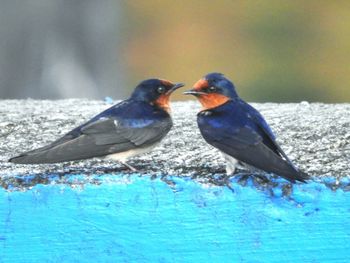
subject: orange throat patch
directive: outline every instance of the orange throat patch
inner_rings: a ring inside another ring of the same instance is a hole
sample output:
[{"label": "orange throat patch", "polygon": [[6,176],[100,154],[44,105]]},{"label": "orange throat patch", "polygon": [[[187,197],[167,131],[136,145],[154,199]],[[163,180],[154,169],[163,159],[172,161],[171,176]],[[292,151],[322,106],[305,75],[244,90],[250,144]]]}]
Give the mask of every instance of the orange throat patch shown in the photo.
[{"label": "orange throat patch", "polygon": [[217,107],[225,103],[231,99],[223,95],[219,94],[211,93],[213,94],[205,94],[198,96],[198,100],[199,100],[203,107],[203,110],[205,110]]},{"label": "orange throat patch", "polygon": [[167,94],[164,94],[160,96],[159,97],[155,102],[155,104],[166,111],[170,113],[171,109],[170,108],[169,97],[170,99],[170,94],[166,95]]}]

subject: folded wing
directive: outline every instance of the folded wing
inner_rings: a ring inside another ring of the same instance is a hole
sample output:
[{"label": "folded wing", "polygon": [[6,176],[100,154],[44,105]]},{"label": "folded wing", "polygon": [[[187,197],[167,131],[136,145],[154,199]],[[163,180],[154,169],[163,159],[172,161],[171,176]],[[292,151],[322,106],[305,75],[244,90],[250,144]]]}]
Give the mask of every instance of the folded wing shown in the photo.
[{"label": "folded wing", "polygon": [[171,117],[161,120],[149,121],[141,120],[143,125],[132,125],[116,118],[101,118],[89,123],[86,125],[73,130],[61,138],[49,145],[35,150],[24,153],[9,160],[12,162],[26,164],[53,163],[77,160],[103,156],[142,147],[147,147],[159,141],[168,133],[172,126]]},{"label": "folded wing", "polygon": [[250,119],[258,128],[259,133],[262,137],[265,145],[268,147],[273,151],[282,157],[292,166],[293,166],[295,170],[298,170],[279,145],[276,140],[276,138],[273,132],[261,114],[253,107],[247,103],[243,101],[241,101],[240,105],[242,106],[247,113]]},{"label": "folded wing", "polygon": [[292,182],[295,182],[296,180],[304,182],[308,177],[307,175],[295,169],[295,167],[285,160],[272,149],[265,145],[263,138],[260,134],[248,126],[241,127],[234,130],[226,129],[220,129],[219,131],[213,127],[208,126],[201,130],[203,136],[206,140],[209,143],[225,153],[243,162],[265,171],[274,173],[279,175]]}]

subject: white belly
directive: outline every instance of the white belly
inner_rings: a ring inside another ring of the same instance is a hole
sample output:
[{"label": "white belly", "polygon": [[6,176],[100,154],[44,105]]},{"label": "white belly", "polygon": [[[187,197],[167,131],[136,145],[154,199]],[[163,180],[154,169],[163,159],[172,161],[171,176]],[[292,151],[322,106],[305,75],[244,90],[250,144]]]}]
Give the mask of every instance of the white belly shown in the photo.
[{"label": "white belly", "polygon": [[222,152],[221,153],[224,158],[226,162],[226,174],[228,175],[232,175],[235,171],[236,167],[238,163],[238,160],[231,156]]},{"label": "white belly", "polygon": [[124,162],[128,159],[135,156],[150,152],[152,149],[158,145],[158,143],[156,143],[152,145],[147,147],[133,149],[126,151],[118,153],[111,154],[106,156],[107,159],[110,159],[118,161]]}]

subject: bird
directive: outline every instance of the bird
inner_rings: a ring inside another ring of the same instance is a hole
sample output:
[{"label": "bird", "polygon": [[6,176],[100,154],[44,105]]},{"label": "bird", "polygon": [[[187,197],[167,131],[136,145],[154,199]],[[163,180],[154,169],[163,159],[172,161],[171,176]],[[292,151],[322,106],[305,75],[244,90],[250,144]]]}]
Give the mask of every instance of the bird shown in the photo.
[{"label": "bird", "polygon": [[48,145],[31,151],[25,152],[17,156],[10,159],[9,162],[20,164],[34,164],[55,163],[86,159],[96,157],[103,157],[117,161],[123,164],[133,171],[137,170],[125,161],[134,156],[148,152],[154,148],[166,135],[173,126],[169,103],[170,94],[185,85],[182,83],[173,83],[167,80],[153,78],[142,81],[136,87],[129,98],[105,110],[86,122],[70,131],[60,138]]},{"label": "bird", "polygon": [[226,163],[226,172],[228,176],[234,174],[237,165],[242,163],[266,172],[276,174],[284,178],[293,183],[297,181],[304,182],[309,179],[309,175],[299,170],[291,161],[276,141],[276,137],[262,115],[252,106],[240,98],[233,83],[221,73],[209,73],[195,83],[192,89],[183,93],[187,95],[194,95],[202,105],[202,109],[197,115],[197,123],[201,133],[206,142],[218,149],[222,153]]}]

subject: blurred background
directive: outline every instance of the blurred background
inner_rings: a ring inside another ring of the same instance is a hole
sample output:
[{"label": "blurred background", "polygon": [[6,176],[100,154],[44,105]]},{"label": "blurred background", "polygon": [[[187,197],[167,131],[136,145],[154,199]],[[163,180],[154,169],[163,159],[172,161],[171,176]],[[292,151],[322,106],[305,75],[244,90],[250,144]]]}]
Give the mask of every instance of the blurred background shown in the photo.
[{"label": "blurred background", "polygon": [[[27,0],[0,0],[0,99],[33,98],[38,99],[81,98],[101,99],[107,96],[117,99],[125,98],[141,80],[152,77],[160,77],[176,82],[186,82],[188,89],[197,80],[208,72],[221,72],[234,81],[240,96],[249,101],[296,102],[304,100],[326,102],[350,102],[350,1],[291,1],[269,0],[260,1],[204,0],[180,1],[160,0],[136,1],[100,0]],[[175,100],[187,99],[179,91],[174,96]]]}]

